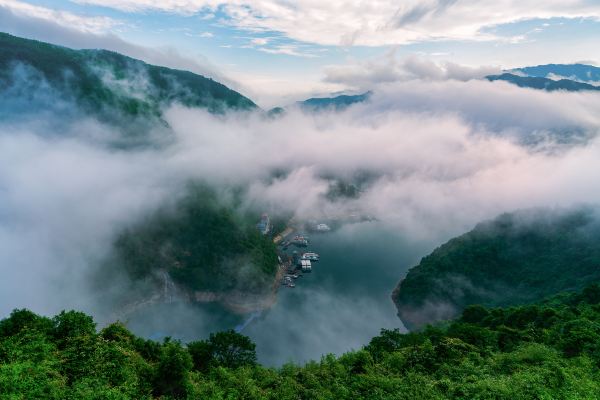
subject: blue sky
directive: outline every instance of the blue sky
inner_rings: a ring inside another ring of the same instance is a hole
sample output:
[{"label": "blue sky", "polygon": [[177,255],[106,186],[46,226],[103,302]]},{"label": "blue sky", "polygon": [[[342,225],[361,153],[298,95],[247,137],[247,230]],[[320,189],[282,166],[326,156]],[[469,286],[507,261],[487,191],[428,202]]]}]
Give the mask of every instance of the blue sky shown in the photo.
[{"label": "blue sky", "polygon": [[[19,17],[60,25],[73,35],[79,34],[116,37],[131,44],[151,49],[169,48],[184,57],[206,66],[205,71],[245,89],[259,101],[269,103],[313,94],[365,89],[327,76],[327,72],[339,67],[384,68],[385,61],[393,63],[408,57],[420,57],[436,63],[450,62],[473,67],[485,65],[505,68],[554,62],[600,61],[600,0],[520,0],[420,0],[406,0],[399,7],[395,1],[345,1],[331,0],[326,4],[313,0],[257,0],[253,1],[185,0],[0,0],[0,9]],[[29,31],[21,23],[14,33],[45,40],[43,28]],[[89,47],[97,47],[99,42],[93,41]],[[80,47],[85,47],[85,41],[80,41]]]}]

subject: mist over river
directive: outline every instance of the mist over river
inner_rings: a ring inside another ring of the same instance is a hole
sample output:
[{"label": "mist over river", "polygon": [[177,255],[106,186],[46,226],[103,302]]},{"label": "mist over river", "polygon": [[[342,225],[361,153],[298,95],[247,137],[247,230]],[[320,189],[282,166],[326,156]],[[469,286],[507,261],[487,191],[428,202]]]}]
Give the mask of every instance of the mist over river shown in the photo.
[{"label": "mist over river", "polygon": [[[404,273],[434,247],[433,243],[415,242],[387,228],[381,222],[367,222],[348,225],[334,232],[310,235],[310,244],[307,251],[320,253],[321,260],[313,264],[313,272],[305,274],[297,279],[295,288],[280,287],[277,303],[271,308],[252,320],[242,329],[242,333],[251,337],[256,344],[259,362],[268,365],[280,365],[288,361],[302,362],[314,359],[318,360],[323,354],[330,353],[341,354],[352,349],[357,349],[364,345],[383,328],[404,328],[389,295]],[[192,305],[175,302],[150,307],[130,317],[127,324],[135,333],[154,339],[170,336],[185,342],[205,338],[212,332],[239,327],[248,319],[233,314],[214,304],[202,305]]]}]

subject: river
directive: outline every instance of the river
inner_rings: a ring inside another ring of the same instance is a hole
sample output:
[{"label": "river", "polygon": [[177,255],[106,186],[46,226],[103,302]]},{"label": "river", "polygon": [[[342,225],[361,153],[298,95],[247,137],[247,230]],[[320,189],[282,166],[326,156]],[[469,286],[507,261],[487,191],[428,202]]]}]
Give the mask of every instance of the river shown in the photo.
[{"label": "river", "polygon": [[186,342],[207,337],[210,332],[243,327],[242,333],[251,337],[256,344],[259,361],[266,365],[277,366],[289,361],[304,362],[313,359],[318,360],[325,353],[341,354],[352,349],[357,349],[365,344],[383,328],[403,328],[390,297],[391,292],[408,268],[416,264],[422,256],[431,251],[431,244],[414,242],[386,227],[380,221],[347,225],[334,232],[310,235],[311,240],[307,251],[320,253],[321,260],[313,264],[313,272],[304,275],[297,279],[295,288],[280,287],[276,305],[249,321],[226,311],[217,305],[191,305],[177,302],[158,305],[137,314],[128,321],[128,326],[136,333],[155,339],[170,336]]}]

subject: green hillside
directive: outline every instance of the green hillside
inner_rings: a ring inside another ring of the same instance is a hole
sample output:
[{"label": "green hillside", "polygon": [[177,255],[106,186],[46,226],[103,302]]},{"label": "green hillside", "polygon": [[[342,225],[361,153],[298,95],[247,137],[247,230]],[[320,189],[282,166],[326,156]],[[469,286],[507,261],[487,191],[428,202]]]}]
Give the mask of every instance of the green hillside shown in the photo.
[{"label": "green hillside", "polygon": [[354,104],[362,103],[368,101],[372,95],[372,91],[357,95],[340,95],[333,97],[311,98],[297,103],[301,109],[308,112],[325,111],[342,111]]},{"label": "green hillside", "polygon": [[149,215],[141,221],[122,232],[115,244],[115,256],[113,260],[113,267],[124,268],[134,280],[157,279],[162,282],[161,272],[166,272],[182,287],[191,290],[226,292],[234,289],[248,293],[259,293],[269,291],[273,284],[277,268],[277,255],[275,246],[269,237],[262,236],[255,227],[258,215],[243,215],[235,210],[235,205],[219,199],[214,191],[202,185],[193,185],[188,188],[188,194],[173,207],[164,207]]},{"label": "green hillside", "polygon": [[118,322],[98,331],[91,317],[76,311],[63,312],[52,318],[41,317],[27,310],[16,310],[0,323],[0,398],[5,399],[294,399],[427,399],[596,399],[600,397],[600,286],[594,285],[577,294],[565,294],[540,304],[502,309],[471,307],[465,310],[461,318],[444,327],[430,328],[418,333],[401,334],[396,330],[384,330],[363,348],[337,357],[330,355],[302,366],[289,363],[277,369],[257,365],[255,345],[246,337],[231,331],[214,334],[207,339],[185,345],[169,339],[159,343],[136,337]]},{"label": "green hillside", "polygon": [[565,290],[578,290],[590,283],[600,279],[600,227],[594,209],[579,209],[566,212],[535,210],[502,215],[494,220],[477,225],[472,231],[453,239],[422,259],[419,265],[412,268],[398,286],[393,295],[401,319],[409,329],[419,328],[424,324],[455,317],[468,304],[481,304],[496,306],[533,302]]},{"label": "green hillside", "polygon": [[26,98],[33,96],[36,89],[49,85],[55,95],[66,101],[72,101],[80,107],[83,112],[107,122],[121,123],[138,117],[142,119],[153,118],[160,119],[163,107],[176,103],[191,107],[200,107],[219,114],[229,110],[249,110],[257,107],[253,102],[240,94],[213,80],[190,72],[150,65],[143,62],[117,53],[104,50],[74,50],[42,42],[20,38],[4,33],[0,33],[0,92],[13,89],[18,80],[15,76],[15,69],[22,68],[18,73],[27,74],[27,87],[11,91]]}]

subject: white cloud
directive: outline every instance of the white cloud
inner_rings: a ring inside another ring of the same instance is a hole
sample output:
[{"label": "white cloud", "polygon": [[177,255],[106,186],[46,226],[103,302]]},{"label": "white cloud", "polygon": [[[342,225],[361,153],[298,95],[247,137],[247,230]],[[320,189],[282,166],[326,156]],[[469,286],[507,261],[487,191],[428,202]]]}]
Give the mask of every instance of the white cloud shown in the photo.
[{"label": "white cloud", "polygon": [[215,18],[215,14],[210,12],[200,16],[201,21],[202,20],[210,20]]},{"label": "white cloud", "polygon": [[266,53],[273,54],[281,54],[291,56],[309,58],[313,58],[318,57],[317,55],[299,50],[299,47],[295,45],[278,45],[270,47],[259,47],[258,50]]},{"label": "white cloud", "polygon": [[489,34],[481,34],[482,28],[529,19],[561,17],[568,18],[591,17],[600,18],[600,4],[594,0],[407,0],[400,3],[390,0],[359,0],[355,1],[333,0],[325,2],[314,0],[301,0],[293,2],[281,0],[232,0],[228,1],[208,0],[72,0],[79,3],[101,5],[131,12],[154,10],[178,13],[189,15],[205,10],[214,10],[218,7],[227,14],[232,24],[239,28],[256,31],[272,31],[281,32],[290,38],[301,41],[326,45],[379,45],[408,43],[417,41],[447,39],[487,40],[495,38]]},{"label": "white cloud", "polygon": [[270,40],[269,38],[253,38],[251,41],[252,44],[255,45],[259,46],[263,46],[268,44]]},{"label": "white cloud", "polygon": [[90,17],[78,15],[69,12],[56,10],[34,5],[16,0],[0,0],[0,7],[8,10],[18,16],[22,16],[36,18],[45,21],[51,22],[70,27],[72,29],[87,33],[105,33],[117,26],[122,24],[121,22],[108,17]]},{"label": "white cloud", "polygon": [[[550,93],[519,88],[501,82],[473,81],[415,80],[381,86],[367,103],[356,105],[339,114],[309,115],[293,110],[274,120],[260,115],[211,115],[204,111],[176,107],[166,111],[166,118],[173,130],[171,146],[117,152],[81,138],[93,131],[105,132],[110,128],[85,120],[70,121],[61,113],[56,116],[67,129],[53,130],[52,118],[28,108],[33,117],[17,122],[0,119],[0,266],[5,266],[0,284],[0,316],[19,306],[50,314],[73,305],[93,313],[109,304],[109,295],[99,300],[90,295],[88,273],[98,265],[121,228],[163,202],[172,200],[181,194],[188,179],[200,179],[215,185],[242,185],[250,188],[246,201],[260,209],[283,207],[302,216],[329,215],[356,209],[378,218],[388,231],[403,232],[416,241],[456,235],[482,219],[493,217],[498,213],[531,206],[567,206],[583,202],[600,203],[600,143],[597,136],[600,125],[600,95],[596,93]],[[328,186],[324,174],[350,178],[361,170],[374,173],[358,199],[332,203],[322,195]],[[514,138],[526,138],[548,135],[551,152],[520,145]],[[567,140],[580,131],[590,135],[591,141],[575,146],[555,146],[551,139],[562,136]],[[354,327],[351,313],[347,314],[343,326]],[[14,99],[8,95],[0,110],[5,110]],[[342,315],[343,306],[325,302]],[[272,172],[276,170],[289,172],[274,179]]]},{"label": "white cloud", "polygon": [[258,73],[239,71],[236,74],[236,80],[243,82],[247,90],[243,93],[248,95],[253,101],[265,109],[268,109],[272,107],[283,106],[312,97],[338,92],[347,89],[346,85],[322,82],[320,74],[315,74],[289,73],[285,74],[265,73]]},{"label": "white cloud", "polygon": [[368,90],[379,84],[384,83],[421,79],[426,80],[457,80],[464,81],[482,78],[488,75],[500,73],[501,68],[493,66],[471,67],[445,61],[435,62],[427,58],[414,55],[399,59],[394,52],[390,52],[383,56],[368,60],[362,60],[350,61],[345,64],[325,66],[324,70],[326,82],[340,84],[357,89]]}]

